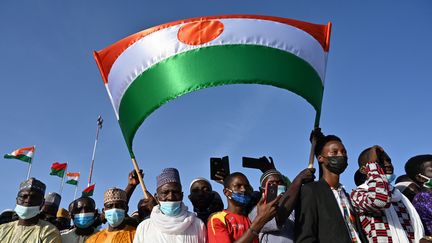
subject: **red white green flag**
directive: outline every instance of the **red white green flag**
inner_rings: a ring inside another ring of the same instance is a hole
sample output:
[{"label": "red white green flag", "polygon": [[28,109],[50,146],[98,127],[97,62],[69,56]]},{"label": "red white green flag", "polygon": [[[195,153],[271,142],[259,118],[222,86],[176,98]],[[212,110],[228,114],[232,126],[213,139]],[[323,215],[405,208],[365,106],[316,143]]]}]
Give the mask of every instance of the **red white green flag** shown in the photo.
[{"label": "red white green flag", "polygon": [[259,84],[270,85],[291,91],[306,99],[316,110],[316,126],[319,122],[324,86],[324,81],[330,41],[331,24],[321,25],[279,17],[251,15],[226,15],[224,16],[211,16],[181,20],[153,27],[129,36],[94,54],[98,66],[131,155],[134,135],[144,120],[154,111],[167,102],[187,93],[209,87],[231,84]]},{"label": "red white green flag", "polygon": [[66,183],[69,184],[73,185],[77,185],[79,180],[80,174],[79,172],[69,172],[65,175],[67,176],[67,180]]},{"label": "red white green flag", "polygon": [[82,197],[87,197],[92,196],[94,192],[95,184],[94,184],[92,185],[91,185],[83,190],[82,193]]},{"label": "red white green flag", "polygon": [[5,154],[4,157],[4,158],[9,159],[16,159],[29,163],[31,163],[33,158],[33,155],[35,151],[35,146],[30,146],[32,147],[27,147],[18,149],[9,154]]},{"label": "red white green flag", "polygon": [[51,171],[50,175],[54,175],[63,178],[67,167],[67,163],[60,163],[56,162],[51,165]]}]

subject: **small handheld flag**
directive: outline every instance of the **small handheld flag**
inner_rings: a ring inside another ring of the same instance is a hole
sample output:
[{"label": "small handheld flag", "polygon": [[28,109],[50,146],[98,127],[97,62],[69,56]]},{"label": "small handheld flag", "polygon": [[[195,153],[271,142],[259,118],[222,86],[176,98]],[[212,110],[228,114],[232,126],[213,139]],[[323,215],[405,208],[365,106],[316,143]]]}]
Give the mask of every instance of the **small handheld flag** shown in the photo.
[{"label": "small handheld flag", "polygon": [[77,185],[79,180],[80,174],[79,172],[69,172],[65,175],[67,176],[67,180],[66,183],[69,184],[73,185]]},{"label": "small handheld flag", "polygon": [[82,193],[82,197],[88,197],[93,196],[94,188],[95,188],[95,184],[91,185],[83,190]]},{"label": "small handheld flag", "polygon": [[4,158],[9,159],[17,159],[25,162],[30,163],[32,162],[33,156],[35,149],[34,145],[30,147],[27,147],[18,149],[9,154],[5,154],[4,157]]},{"label": "small handheld flag", "polygon": [[67,163],[60,163],[56,162],[51,165],[51,171],[50,175],[59,176],[57,177],[63,178],[67,167]]}]

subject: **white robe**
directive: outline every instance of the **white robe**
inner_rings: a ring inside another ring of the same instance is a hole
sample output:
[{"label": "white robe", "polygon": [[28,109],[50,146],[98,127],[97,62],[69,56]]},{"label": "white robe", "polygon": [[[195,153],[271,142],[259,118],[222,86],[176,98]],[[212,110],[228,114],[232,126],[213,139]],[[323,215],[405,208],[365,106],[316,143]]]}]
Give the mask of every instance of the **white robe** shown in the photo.
[{"label": "white robe", "polygon": [[207,243],[207,231],[205,225],[200,219],[196,217],[194,213],[189,212],[187,207],[182,202],[182,211],[178,216],[172,217],[166,215],[161,212],[159,205],[154,207],[149,218],[140,223],[137,229],[133,243],[141,243],[148,242],[155,243],[159,242],[180,243]]}]

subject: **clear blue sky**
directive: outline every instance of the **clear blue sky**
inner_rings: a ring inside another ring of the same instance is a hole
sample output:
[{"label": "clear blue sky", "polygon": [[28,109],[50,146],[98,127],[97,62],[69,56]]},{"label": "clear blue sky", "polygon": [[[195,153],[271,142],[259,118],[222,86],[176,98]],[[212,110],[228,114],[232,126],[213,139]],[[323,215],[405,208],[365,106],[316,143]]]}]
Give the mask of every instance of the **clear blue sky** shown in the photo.
[{"label": "clear blue sky", "polygon": [[[203,1],[18,1],[8,0],[0,2],[0,53],[1,89],[0,152],[4,154],[20,147],[36,144],[37,148],[32,175],[46,183],[48,192],[59,190],[60,178],[49,176],[51,162],[68,161],[70,171],[81,171],[80,192],[87,183],[98,113],[102,115],[105,121],[97,150],[93,182],[97,183],[94,197],[99,207],[102,207],[103,192],[109,187],[126,187],[128,173],[133,168],[113,110],[92,55],[92,50],[100,50],[124,37],[152,26],[175,20],[199,16],[242,13],[279,16],[324,24],[331,20],[333,26],[322,112],[321,126],[325,134],[336,134],[342,138],[349,154],[349,167],[341,178],[349,192],[354,186],[353,179],[358,154],[366,147],[376,144],[382,145],[393,159],[397,175],[403,174],[403,165],[411,156],[432,152],[431,134],[432,46],[432,2],[428,0],[408,1],[394,0],[372,1],[264,1],[260,0],[240,1],[233,0]],[[209,177],[209,158],[229,155],[232,171],[243,171],[257,189],[260,173],[256,170],[241,168],[241,156],[272,156],[282,172],[292,178],[307,165],[310,146],[308,139],[314,120],[314,110],[305,100],[287,91],[268,86],[248,85],[233,85],[202,90],[181,97],[161,107],[146,120],[136,135],[134,150],[141,168],[146,172],[145,181],[150,191],[155,192],[155,176],[165,167],[177,167],[180,171],[187,203],[188,188],[191,180],[198,176]],[[1,192],[0,210],[14,207],[18,184],[26,178],[27,166],[23,161],[0,159]],[[74,186],[65,185],[61,207],[66,207],[73,198]],[[138,187],[129,205],[133,211],[142,193]],[[213,183],[214,188],[220,191],[222,186]]]}]

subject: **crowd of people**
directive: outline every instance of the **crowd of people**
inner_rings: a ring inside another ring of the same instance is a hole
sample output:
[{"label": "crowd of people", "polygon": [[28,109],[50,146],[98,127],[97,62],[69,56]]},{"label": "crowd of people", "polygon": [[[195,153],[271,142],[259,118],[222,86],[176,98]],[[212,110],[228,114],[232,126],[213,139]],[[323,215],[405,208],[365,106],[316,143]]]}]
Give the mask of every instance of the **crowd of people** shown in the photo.
[{"label": "crowd of people", "polygon": [[[313,133],[314,153],[319,165],[319,178],[315,181],[315,168],[305,168],[290,182],[277,168],[268,168],[261,176],[259,189],[255,192],[246,175],[240,172],[225,175],[222,182],[224,195],[227,203],[225,209],[223,200],[207,179],[199,177],[190,182],[188,198],[194,207],[191,212],[184,203],[184,185],[176,168],[165,168],[157,177],[156,193],[145,192],[145,196],[138,204],[136,210],[129,210],[129,200],[142,175],[134,171],[129,174],[128,186],[124,189],[112,188],[105,191],[102,211],[98,212],[95,201],[90,197],[81,197],[70,203],[68,209],[59,208],[61,197],[55,193],[45,194],[46,185],[33,177],[21,183],[17,195],[15,209],[2,212],[0,219],[0,242],[14,243],[19,242],[56,242],[77,243],[128,242],[132,243],[149,242],[223,243],[230,242],[392,242],[432,242],[432,155],[418,155],[411,158],[405,164],[406,175],[395,178],[393,165],[390,157],[381,146],[373,146],[366,149],[358,156],[358,169],[353,178],[357,186],[352,192],[348,193],[340,182],[340,177],[347,167],[347,152],[341,139],[333,135],[324,135],[318,129]],[[270,199],[266,196],[271,185],[277,188],[276,198]],[[107,224],[107,228],[101,229],[103,224]]]}]

